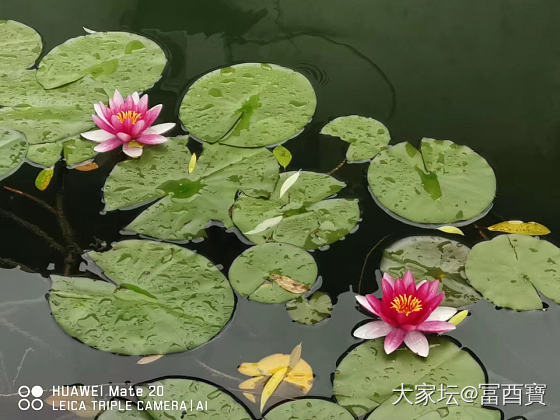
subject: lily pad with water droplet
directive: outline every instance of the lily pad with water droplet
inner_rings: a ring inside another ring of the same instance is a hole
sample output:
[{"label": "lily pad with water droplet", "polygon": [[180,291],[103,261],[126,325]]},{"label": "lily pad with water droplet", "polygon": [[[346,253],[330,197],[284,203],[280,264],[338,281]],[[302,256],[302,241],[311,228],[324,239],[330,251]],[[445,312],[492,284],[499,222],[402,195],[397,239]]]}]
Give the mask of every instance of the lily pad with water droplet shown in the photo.
[{"label": "lily pad with water droplet", "polygon": [[228,228],[234,226],[229,212],[238,191],[257,197],[266,196],[272,191],[278,176],[278,165],[272,153],[264,148],[254,149],[241,149],[219,144],[205,144],[201,155],[192,173],[187,172],[191,155],[186,146],[188,137],[176,137],[164,144],[147,148],[139,159],[125,161],[117,164],[107,179],[104,188],[104,196],[107,210],[124,209],[159,200],[143,212],[125,228],[131,231],[156,238],[174,241],[184,241],[203,236],[205,227],[212,221],[218,221]]},{"label": "lily pad with water droplet", "polygon": [[[413,391],[406,396],[414,403],[414,385],[431,384],[437,387],[441,384],[457,386],[459,391],[468,386],[473,386],[478,389],[479,384],[485,383],[486,379],[482,366],[468,351],[463,350],[451,340],[445,337],[429,337],[430,353],[426,359],[419,357],[403,347],[388,356],[383,349],[383,339],[369,340],[357,346],[346,355],[339,364],[335,372],[333,384],[335,396],[339,404],[357,416],[361,416],[375,409],[369,418],[378,420],[399,419],[417,419],[439,408],[446,408],[447,399],[437,402],[437,390],[434,394],[435,403],[421,404],[410,404],[403,400],[393,405],[401,393],[392,391],[403,385]],[[467,404],[457,395],[457,403],[461,406],[480,407],[480,396],[471,404]]]},{"label": "lily pad with water droplet", "polygon": [[417,283],[423,280],[433,281],[439,279],[442,285],[441,289],[445,294],[444,305],[459,307],[467,306],[479,300],[480,296],[469,284],[465,272],[464,266],[470,249],[466,246],[456,241],[436,236],[412,236],[397,241],[385,249],[380,264],[380,271],[389,273],[395,277],[401,277],[407,270],[411,270]]},{"label": "lily pad with water droplet", "polygon": [[301,296],[286,303],[286,308],[291,318],[296,322],[307,325],[313,325],[324,320],[324,319],[329,318],[332,310],[332,302],[328,294],[318,291],[308,298]]},{"label": "lily pad with water droplet", "polygon": [[94,79],[110,96],[117,87],[124,95],[137,91],[143,91],[153,86],[159,79],[166,64],[166,58],[162,49],[154,42],[140,35],[124,32],[98,32],[71,39],[53,49],[41,60],[37,72],[37,80],[46,89],[57,88],[87,78]]},{"label": "lily pad with water droplet", "polygon": [[7,177],[19,168],[23,162],[27,153],[28,147],[28,143],[26,138],[22,133],[17,131],[0,129],[0,179]]},{"label": "lily pad with water droplet", "polygon": [[246,250],[234,260],[229,271],[229,277],[232,287],[240,294],[252,300],[264,303],[280,303],[288,301],[298,296],[283,288],[270,277],[274,274],[286,276],[304,285],[311,287],[317,279],[317,266],[313,257],[303,249],[286,243],[269,243],[255,246]]},{"label": "lily pad with water droplet", "polygon": [[16,69],[25,69],[31,67],[35,62],[42,50],[42,43],[40,35],[32,28],[19,22],[11,20],[0,20],[0,72],[10,71]]},{"label": "lily pad with water droplet", "polygon": [[527,310],[542,309],[543,305],[538,292],[560,304],[560,249],[548,241],[529,236],[516,234],[498,236],[491,240],[479,243],[473,247],[468,256],[465,267],[469,282],[487,299],[496,305],[522,311]]},{"label": "lily pad with water droplet", "polygon": [[211,143],[219,142],[223,144],[240,147],[255,147],[272,145],[286,141],[300,133],[313,116],[316,105],[315,93],[309,81],[301,74],[290,69],[271,64],[257,63],[244,63],[216,70],[201,77],[188,89],[180,108],[180,118],[192,137]]},{"label": "lily pad with water droplet", "polygon": [[347,162],[358,162],[371,159],[387,146],[390,140],[390,135],[388,129],[381,123],[371,118],[355,115],[337,117],[322,128],[321,134],[329,135],[337,137],[346,142],[350,143],[346,155]]},{"label": "lily pad with water droplet", "polygon": [[234,307],[233,291],[223,274],[206,258],[187,249],[175,245],[141,240],[129,240],[116,243],[111,251],[103,252],[91,252],[87,255],[98,265],[111,282],[95,280],[89,278],[52,276],[53,285],[48,298],[53,317],[67,333],[88,345],[107,352],[132,355],[166,354],[184,351],[202,345],[217,335],[231,317]]},{"label": "lily pad with water droplet", "polygon": [[466,224],[480,218],[491,205],[495,195],[496,183],[494,172],[485,159],[466,146],[462,146],[446,140],[423,139],[419,151],[409,143],[401,143],[382,151],[372,160],[368,172],[368,182],[374,197],[382,207],[392,215],[396,215],[414,224]]},{"label": "lily pad with water droplet", "polygon": [[266,413],[263,420],[306,420],[310,419],[331,420],[353,420],[354,418],[346,409],[330,401],[317,398],[304,398],[286,402],[275,407]]},{"label": "lily pad with water droplet", "polygon": [[246,234],[247,238],[258,244],[272,241],[290,243],[306,249],[316,249],[341,239],[353,230],[359,220],[360,214],[357,200],[349,199],[326,199],[342,189],[345,184],[328,175],[318,173],[302,171],[296,181],[281,198],[280,193],[285,181],[296,173],[294,172],[285,172],[281,174],[276,186],[269,199],[251,197],[242,193],[233,207],[233,221],[241,232],[249,232],[264,221],[275,217],[282,216],[282,220],[274,226],[255,234]]},{"label": "lily pad with water droplet", "polygon": [[[416,416],[407,418],[407,420],[441,420],[442,418],[446,418],[456,420],[501,420],[503,417],[498,409],[490,409],[481,407],[461,406],[456,406],[450,405],[443,407],[428,409],[428,410]],[[390,412],[377,412],[377,410],[365,419],[367,420],[393,420],[394,418]]]}]

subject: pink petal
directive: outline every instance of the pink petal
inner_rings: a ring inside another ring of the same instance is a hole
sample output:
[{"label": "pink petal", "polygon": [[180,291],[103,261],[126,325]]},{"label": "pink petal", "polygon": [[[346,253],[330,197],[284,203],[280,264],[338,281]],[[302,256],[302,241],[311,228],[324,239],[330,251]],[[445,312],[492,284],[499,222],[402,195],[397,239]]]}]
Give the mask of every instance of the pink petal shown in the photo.
[{"label": "pink petal", "polygon": [[404,338],[404,342],[409,349],[414,353],[422,357],[427,357],[429,353],[429,344],[425,336],[421,332],[415,331],[409,331]]},{"label": "pink petal", "polygon": [[114,134],[111,133],[101,129],[99,130],[95,130],[82,133],[81,134],[82,137],[88,140],[94,141],[97,142],[103,142],[111,139],[115,137]]},{"label": "pink petal", "polygon": [[159,144],[167,142],[169,140],[165,137],[157,134],[142,134],[141,136],[136,139],[139,143],[141,143],[151,145]]},{"label": "pink petal", "polygon": [[131,97],[134,105],[137,105],[140,99],[138,92],[134,92],[130,95]]},{"label": "pink petal", "polygon": [[145,132],[147,134],[162,134],[170,130],[175,127],[176,123],[162,123],[164,124],[160,124],[154,125],[146,129]]},{"label": "pink petal", "polygon": [[384,344],[385,353],[390,354],[396,350],[403,342],[407,333],[399,328],[395,328],[385,337]]},{"label": "pink petal", "polygon": [[147,112],[148,102],[148,95],[146,94],[144,94],[140,99],[137,105],[137,112],[138,112],[143,115]]},{"label": "pink petal", "polygon": [[144,131],[145,124],[143,120],[139,120],[136,124],[133,124],[132,128],[130,133],[131,137],[135,138],[142,134]]},{"label": "pink petal", "polygon": [[129,134],[121,132],[119,132],[115,135],[121,140],[121,142],[125,143],[130,141],[131,140],[131,136]]},{"label": "pink petal", "polygon": [[382,321],[372,321],[356,329],[353,334],[355,337],[363,339],[374,339],[385,336],[390,333],[393,329],[393,327],[386,323]]},{"label": "pink petal", "polygon": [[115,90],[112,100],[113,104],[112,106],[111,104],[111,108],[115,107],[120,108],[124,103],[124,101],[122,96],[118,90]]},{"label": "pink petal", "polygon": [[414,277],[411,271],[409,270],[408,270],[404,273],[403,277],[403,281],[405,289],[407,294],[411,295],[415,294],[416,290],[415,282]]},{"label": "pink petal", "polygon": [[382,278],[382,282],[384,280],[388,282],[391,286],[392,287],[394,287],[394,280],[392,276],[388,273],[384,273]]},{"label": "pink petal", "polygon": [[120,146],[123,143],[117,138],[115,137],[111,139],[97,145],[94,149],[97,152],[106,152],[114,149]]},{"label": "pink petal", "polygon": [[381,301],[372,294],[366,294],[365,296],[368,303],[372,308],[374,313],[378,314],[378,316],[381,316],[382,312],[381,303]]},{"label": "pink petal", "polygon": [[425,321],[417,327],[417,331],[432,333],[443,333],[454,330],[456,326],[448,322],[442,321]]},{"label": "pink petal", "polygon": [[114,129],[112,125],[108,123],[104,120],[100,118],[96,115],[92,115],[92,118],[94,122],[99,128],[108,132],[113,133]]},{"label": "pink petal", "polygon": [[124,153],[133,158],[137,158],[141,156],[143,151],[143,147],[134,146],[130,146],[130,143],[124,143],[122,149]]},{"label": "pink petal", "polygon": [[128,95],[125,100],[124,103],[124,108],[128,109],[132,109],[134,105],[134,101],[131,95]]},{"label": "pink petal", "polygon": [[155,106],[148,110],[145,114],[144,119],[146,126],[147,127],[151,126],[156,119],[159,115],[161,111],[162,107],[162,105],[160,104]]},{"label": "pink petal", "polygon": [[393,296],[394,292],[394,281],[388,273],[384,273],[381,283],[383,296],[387,299],[389,299]]},{"label": "pink petal", "polygon": [[355,297],[359,304],[374,315],[379,316],[379,315],[373,308],[369,303],[366,297],[361,295],[356,295]]},{"label": "pink petal", "polygon": [[427,280],[424,280],[420,281],[420,282],[416,284],[416,289],[418,290],[421,286],[427,282]]},{"label": "pink petal", "polygon": [[432,312],[426,320],[427,321],[446,321],[452,317],[457,311],[457,309],[452,307],[443,306],[439,306]]},{"label": "pink petal", "polygon": [[100,102],[96,104],[94,104],[94,109],[98,117],[106,123],[108,124],[108,122],[104,113],[102,106],[105,106]]}]

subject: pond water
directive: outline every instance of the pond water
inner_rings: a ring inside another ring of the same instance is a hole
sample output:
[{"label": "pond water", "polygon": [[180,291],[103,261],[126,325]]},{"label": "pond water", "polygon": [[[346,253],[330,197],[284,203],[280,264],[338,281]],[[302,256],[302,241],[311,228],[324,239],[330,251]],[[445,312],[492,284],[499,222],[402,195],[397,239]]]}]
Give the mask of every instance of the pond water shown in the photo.
[{"label": "pond water", "polygon": [[[96,30],[123,30],[138,33],[156,41],[166,52],[169,61],[161,80],[149,92],[151,102],[165,105],[160,119],[178,123],[178,108],[187,86],[212,69],[243,62],[269,62],[295,69],[309,78],[317,94],[317,108],[313,119],[302,134],[284,144],[294,156],[289,168],[328,172],[343,160],[348,144],[319,135],[320,128],[337,116],[355,114],[373,117],[388,126],[394,143],[407,140],[416,145],[422,137],[449,139],[472,148],[488,160],[496,174],[498,189],[492,210],[475,225],[486,226],[505,220],[536,220],[553,231],[546,239],[560,246],[560,190],[556,186],[560,148],[560,29],[557,24],[560,4],[550,1],[534,3],[499,0],[491,3],[418,1],[339,2],[257,1],[90,2],[79,4],[70,1],[22,3],[14,0],[2,0],[0,18],[20,21],[36,29],[43,37],[45,52],[70,38],[83,34],[82,26]],[[168,376],[200,377],[227,389],[242,400],[237,384],[245,378],[237,372],[237,364],[280,352],[288,353],[298,342],[303,342],[303,356],[317,375],[310,395],[332,398],[332,375],[340,358],[360,340],[351,337],[354,326],[368,317],[357,310],[352,291],[357,292],[362,274],[361,292],[375,292],[382,248],[405,236],[435,233],[394,220],[375,204],[367,188],[367,164],[345,164],[333,174],[348,185],[338,196],[359,199],[361,219],[358,230],[325,250],[313,252],[322,281],[320,290],[329,294],[335,303],[331,318],[313,327],[292,322],[283,305],[264,305],[238,297],[233,318],[217,337],[197,349],[167,356],[152,364],[137,366],[137,357],[120,356],[95,350],[66,335],[53,319],[46,300],[51,274],[81,274],[81,250],[106,250],[115,241],[128,238],[119,232],[145,208],[104,213],[101,188],[114,165],[125,156],[119,152],[98,156],[99,169],[87,173],[68,169],[59,161],[52,183],[44,193],[36,190],[33,182],[40,169],[26,164],[0,184],[28,193],[62,210],[67,224],[64,234],[56,218],[37,203],[0,188],[0,285],[0,412],[5,419],[70,419],[73,415],[66,412],[23,413],[17,409],[17,386],[22,385],[133,383]],[[483,300],[470,308],[472,316],[450,335],[473,352],[487,370],[489,383],[516,384],[547,383],[546,406],[500,405],[507,419],[520,415],[532,420],[560,419],[560,366],[558,359],[560,308],[551,301],[545,311],[517,312],[497,308]],[[206,240],[184,245],[223,267],[223,273],[248,245],[218,226],[209,228]],[[469,246],[484,240],[474,224],[463,228],[465,237],[451,236]],[[62,249],[52,246],[30,223],[62,245]],[[383,237],[382,245],[365,260],[372,247]],[[14,264],[29,268],[33,273],[9,268]],[[257,417],[258,407],[245,402]]]}]

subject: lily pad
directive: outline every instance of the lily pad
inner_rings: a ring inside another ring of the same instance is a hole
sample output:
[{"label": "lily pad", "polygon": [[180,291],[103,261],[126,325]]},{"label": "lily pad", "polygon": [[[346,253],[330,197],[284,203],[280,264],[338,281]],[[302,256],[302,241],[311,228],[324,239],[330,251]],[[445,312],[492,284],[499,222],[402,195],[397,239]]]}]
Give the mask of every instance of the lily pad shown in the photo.
[{"label": "lily pad", "polygon": [[[154,420],[180,420],[184,419],[225,420],[249,420],[253,419],[244,406],[227,393],[214,385],[204,382],[190,379],[170,378],[140,386],[143,390],[143,395],[139,398],[143,406]],[[149,409],[150,403],[153,408],[155,404],[170,401],[184,402],[188,410],[161,410]],[[163,397],[148,396],[150,387],[158,387],[163,386]],[[195,411],[199,401],[203,406],[204,410]],[[193,401],[193,411],[189,411],[191,400]]]},{"label": "lily pad", "polygon": [[543,306],[538,292],[556,302],[560,304],[560,249],[548,241],[529,236],[516,234],[498,236],[489,241],[482,242],[474,246],[468,256],[466,263],[466,274],[472,286],[476,288],[484,297],[496,305],[522,311],[527,310],[542,309]]},{"label": "lily pad", "polygon": [[321,134],[329,135],[337,137],[346,142],[350,143],[346,155],[347,162],[358,162],[371,159],[387,146],[390,141],[390,135],[388,129],[380,122],[370,118],[354,115],[337,117],[322,128]]},{"label": "lily pad", "polygon": [[[500,411],[495,409],[489,409],[480,407],[460,406],[451,406],[440,407],[414,417],[411,417],[406,420],[440,420],[443,418],[447,418],[457,420],[501,420],[503,417]],[[390,412],[381,413],[376,411],[366,418],[368,420],[393,420],[394,418]]]},{"label": "lily pad", "polygon": [[192,137],[211,143],[219,142],[223,144],[240,147],[255,147],[272,145],[286,141],[300,133],[313,116],[316,105],[315,93],[309,81],[301,74],[290,69],[271,64],[259,63],[245,63],[215,70],[201,77],[188,89],[180,108],[180,118]]},{"label": "lily pad", "polygon": [[144,411],[140,411],[136,406],[132,405],[133,409],[126,409],[124,405],[125,403],[123,400],[122,404],[122,408],[117,407],[105,411],[98,416],[96,420],[154,420],[149,414]]},{"label": "lily pad", "polygon": [[[341,190],[346,184],[328,175],[318,173],[302,171],[296,181],[281,198],[280,194],[283,184],[295,172],[285,172],[281,174],[277,184],[269,199],[255,198],[242,193],[233,207],[233,220],[235,224],[246,237],[253,242],[259,244],[271,241],[289,243],[307,249],[315,249],[332,243],[344,237],[357,225],[360,215],[358,201],[353,199],[325,199]],[[257,233],[249,234],[255,227],[267,220],[281,216],[282,218],[277,224]]]},{"label": "lily pad", "polygon": [[298,296],[283,288],[271,279],[271,275],[276,274],[288,277],[310,288],[317,279],[317,266],[313,257],[303,249],[289,244],[281,243],[269,243],[255,246],[246,250],[234,260],[229,271],[229,278],[232,286],[239,294],[257,302],[268,303],[280,303],[288,301]]},{"label": "lily pad", "polygon": [[[430,402],[426,405],[419,404],[411,405],[404,400],[393,406],[401,394],[393,391],[403,385],[414,390],[415,385],[430,384],[437,387],[441,384],[452,384],[460,390],[467,386],[473,386],[478,389],[479,384],[485,383],[485,374],[482,368],[469,352],[463,350],[447,337],[430,337],[430,356],[424,360],[403,347],[388,356],[383,349],[383,340],[369,340],[351,350],[338,365],[334,378],[334,393],[338,403],[357,416],[361,416],[375,409],[370,419],[420,419],[424,415],[438,409],[447,407],[447,398],[437,402],[438,392],[433,393],[434,403]],[[461,406],[480,407],[480,396],[471,404],[467,404],[457,395],[457,403]],[[407,397],[414,402],[414,392]]]},{"label": "lily pad", "polygon": [[140,35],[124,32],[97,32],[71,39],[51,50],[41,61],[37,70],[37,80],[46,89],[57,88],[75,82],[84,78],[91,78],[104,88],[107,94],[112,94],[115,88],[119,89],[122,94],[129,94],[135,91],[143,91],[153,86],[159,79],[166,64],[166,58],[162,49],[154,42]]},{"label": "lily pad", "polygon": [[496,179],[493,171],[485,159],[466,146],[462,146],[446,140],[422,139],[419,151],[409,143],[401,143],[380,152],[371,162],[368,173],[368,182],[374,197],[389,214],[399,216],[410,222],[420,224],[467,224],[483,216],[492,203],[496,189]]},{"label": "lily pad", "polygon": [[26,69],[33,65],[40,54],[42,49],[42,43],[40,35],[32,28],[19,22],[11,20],[0,20],[0,72],[17,68]]},{"label": "lily pad", "polygon": [[63,147],[62,143],[57,142],[55,143],[51,143],[35,144],[30,146],[27,154],[27,158],[32,162],[39,165],[47,167],[53,166],[60,158]]},{"label": "lily pad", "polygon": [[228,282],[218,269],[206,258],[187,249],[174,245],[142,240],[130,240],[116,243],[112,250],[100,253],[92,252],[87,254],[113,283],[85,278],[52,276],[53,284],[49,296],[51,310],[57,322],[67,333],[88,345],[104,351],[122,354],[137,355],[165,354],[184,351],[202,345],[219,333],[231,316],[234,306],[233,292]]},{"label": "lily pad", "polygon": [[411,270],[417,283],[423,280],[433,281],[439,279],[442,285],[441,289],[445,294],[444,305],[459,307],[467,306],[479,300],[480,296],[469,284],[465,272],[464,266],[470,249],[466,246],[456,241],[436,236],[412,236],[397,241],[384,250],[380,266],[380,271],[389,273],[394,277],[401,277],[407,270]]},{"label": "lily pad", "polygon": [[28,148],[28,143],[26,137],[21,132],[10,130],[0,129],[0,180],[8,176],[18,169],[24,161]]},{"label": "lily pad", "polygon": [[227,229],[233,226],[229,211],[239,190],[253,196],[266,196],[272,191],[278,176],[278,166],[273,154],[264,148],[254,149],[241,149],[218,144],[204,144],[202,153],[193,172],[188,174],[189,163],[191,155],[186,146],[188,137],[176,137],[164,144],[147,148],[141,158],[122,162],[117,164],[107,179],[104,188],[104,195],[107,210],[124,209],[159,200],[141,214],[125,228],[131,231],[156,238],[174,241],[184,241],[203,236],[205,227],[212,221],[220,221]]},{"label": "lily pad", "polygon": [[346,409],[330,401],[316,398],[306,398],[287,402],[277,406],[272,409],[265,415],[264,420],[307,420],[311,419],[330,420],[353,420],[354,418]]},{"label": "lily pad", "polygon": [[63,156],[66,163],[70,167],[74,166],[91,159],[96,156],[97,152],[94,151],[94,147],[97,145],[95,142],[84,140],[80,138],[74,138],[67,140],[63,141]]},{"label": "lily pad", "polygon": [[332,302],[328,294],[318,291],[317,291],[308,299],[302,296],[287,302],[286,306],[288,313],[293,320],[299,323],[307,325],[313,325],[329,317],[332,310]]}]

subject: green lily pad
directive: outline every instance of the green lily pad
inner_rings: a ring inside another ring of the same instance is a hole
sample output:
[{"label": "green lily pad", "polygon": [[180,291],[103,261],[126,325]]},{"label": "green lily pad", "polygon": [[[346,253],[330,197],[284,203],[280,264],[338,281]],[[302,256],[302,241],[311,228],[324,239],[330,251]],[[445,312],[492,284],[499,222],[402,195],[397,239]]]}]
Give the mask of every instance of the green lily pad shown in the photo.
[{"label": "green lily pad", "polygon": [[34,144],[30,146],[27,155],[28,160],[36,164],[46,167],[50,167],[54,165],[60,158],[63,147],[62,143],[56,142],[57,143],[52,143]]},{"label": "green lily pad", "polygon": [[[143,396],[139,397],[143,404],[143,408],[148,408],[148,404],[152,405],[166,401],[176,401],[180,402],[184,401],[187,407],[187,411],[186,416],[182,410],[159,410],[149,409],[147,410],[151,417],[156,420],[179,420],[188,419],[195,420],[199,419],[210,420],[251,420],[252,416],[248,412],[244,406],[227,393],[213,385],[205,382],[189,379],[176,378],[172,378],[149,383],[142,386],[143,392]],[[163,396],[159,397],[149,396],[149,387],[156,387],[163,386]],[[195,411],[199,402],[204,405],[204,411]],[[190,405],[192,399],[194,411],[190,411]]]},{"label": "green lily pad", "polygon": [[422,224],[467,224],[484,215],[491,205],[495,195],[496,183],[494,172],[485,159],[466,146],[462,146],[446,140],[422,139],[420,152],[409,143],[401,143],[380,152],[371,162],[368,173],[368,182],[374,197],[390,214],[399,216],[410,222]]},{"label": "green lily pad", "polygon": [[33,65],[40,54],[42,49],[42,43],[40,35],[32,28],[19,22],[11,20],[0,20],[0,72],[6,71],[17,68],[26,69]]},{"label": "green lily pad", "polygon": [[401,277],[407,270],[411,270],[417,283],[423,280],[433,281],[439,279],[442,285],[441,289],[445,294],[444,305],[459,307],[467,306],[479,300],[480,296],[469,284],[465,272],[464,266],[470,249],[466,246],[456,241],[436,236],[412,236],[397,241],[384,250],[380,266],[380,271],[389,273],[394,277]]},{"label": "green lily pad", "polygon": [[308,299],[303,296],[301,296],[286,303],[286,306],[288,313],[293,320],[299,323],[307,325],[313,325],[329,317],[332,310],[332,302],[328,294],[318,291],[317,291]]},{"label": "green lily pad", "polygon": [[124,406],[124,400],[122,403],[122,408],[117,407],[105,411],[98,416],[95,420],[154,420],[148,413],[144,411],[140,411],[136,406],[132,405],[133,409],[126,409]]},{"label": "green lily pad", "polygon": [[[405,399],[394,405],[401,393],[392,391],[403,385],[414,390],[415,385],[431,384],[437,387],[441,384],[448,385],[457,385],[459,391],[468,386],[473,386],[478,389],[479,384],[485,383],[485,374],[482,368],[469,352],[463,350],[447,337],[429,337],[430,353],[426,359],[417,356],[403,347],[388,355],[384,352],[382,339],[366,341],[349,352],[339,364],[335,373],[333,385],[335,396],[339,404],[357,416],[361,416],[375,409],[370,419],[417,419],[439,408],[447,408],[447,399],[437,402],[438,390],[434,394],[434,403],[410,405]],[[480,396],[471,404],[467,404],[457,395],[457,403],[461,406],[480,407]],[[414,391],[407,397],[414,402]]]},{"label": "green lily pad", "polygon": [[354,115],[337,117],[322,128],[321,134],[329,135],[337,137],[346,142],[350,143],[346,155],[347,162],[358,162],[371,159],[387,146],[390,141],[390,135],[388,129],[380,122],[370,118]]},{"label": "green lily pad", "polygon": [[[271,241],[289,243],[307,249],[316,249],[339,240],[352,231],[359,221],[360,215],[357,199],[325,199],[341,190],[345,184],[328,175],[318,173],[302,171],[296,181],[281,198],[280,195],[283,183],[296,172],[286,172],[281,174],[276,186],[269,199],[255,198],[242,193],[233,207],[233,220],[235,224],[246,237],[253,242],[259,244]],[[264,230],[252,233],[264,221],[282,217],[280,221]]]},{"label": "green lily pad", "polygon": [[252,247],[246,250],[234,260],[229,271],[229,278],[232,286],[239,294],[257,302],[268,303],[282,303],[290,300],[299,295],[283,288],[270,278],[272,274],[286,276],[309,287],[313,285],[317,278],[317,266],[313,257],[303,249],[289,244],[281,243],[269,243]]},{"label": "green lily pad", "polygon": [[22,133],[12,130],[0,129],[0,180],[8,176],[18,169],[24,161],[28,148],[28,143],[26,138]]},{"label": "green lily pad", "polygon": [[80,138],[74,138],[62,142],[63,146],[63,156],[66,163],[69,167],[75,166],[79,164],[89,160],[96,156],[97,152],[94,151],[94,147],[98,144],[91,141],[84,140]]},{"label": "green lily pad", "polygon": [[311,419],[330,420],[353,420],[354,418],[346,409],[330,401],[316,398],[304,398],[284,403],[273,408],[264,416],[264,420],[307,420]]},{"label": "green lily pad", "polygon": [[139,355],[165,354],[184,351],[202,345],[218,334],[230,318],[234,307],[233,291],[222,273],[206,258],[187,249],[175,245],[141,240],[129,240],[116,243],[111,251],[99,253],[91,251],[88,255],[114,283],[85,278],[54,276],[49,301],[53,317],[68,334],[91,346],[101,350],[120,354]]},{"label": "green lily pad", "polygon": [[[443,407],[440,407],[414,417],[407,418],[407,420],[440,420],[443,418],[447,418],[455,420],[501,420],[503,417],[500,411],[495,409],[489,409],[480,407],[460,406],[447,406]],[[383,412],[378,412],[376,410],[365,420],[391,420],[395,419],[389,411]]]},{"label": "green lily pad", "polygon": [[143,91],[153,86],[159,79],[166,64],[166,58],[162,49],[154,42],[140,35],[124,32],[98,32],[71,39],[51,50],[41,61],[37,70],[37,80],[46,89],[57,88],[75,82],[84,78],[91,78],[104,88],[108,95],[112,94],[115,88],[119,89],[123,95],[138,91]]},{"label": "green lily pad", "polygon": [[223,144],[240,147],[255,147],[272,145],[286,141],[300,133],[313,116],[316,105],[315,93],[310,83],[302,74],[280,66],[261,63],[245,63],[216,70],[204,75],[191,86],[183,99],[180,109],[180,118],[192,137],[211,143],[219,142]]},{"label": "green lily pad", "polygon": [[117,164],[107,179],[104,188],[104,195],[107,210],[124,209],[161,199],[143,212],[125,228],[131,231],[156,238],[174,241],[183,241],[203,236],[205,227],[212,221],[218,221],[228,228],[233,226],[229,211],[239,190],[253,196],[264,196],[269,194],[274,187],[278,176],[278,166],[272,153],[263,148],[255,149],[241,149],[218,144],[205,144],[201,155],[193,172],[189,174],[188,167],[191,155],[186,146],[188,137],[176,137],[164,144],[146,148],[141,158],[122,162]]},{"label": "green lily pad", "polygon": [[489,241],[479,243],[473,247],[468,256],[465,267],[468,280],[484,297],[496,305],[522,311],[527,310],[542,309],[543,305],[537,291],[555,302],[560,304],[560,249],[548,241],[525,235],[512,234],[498,236]]}]

